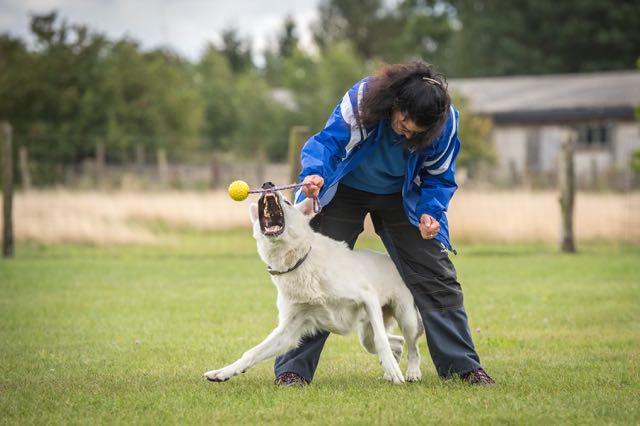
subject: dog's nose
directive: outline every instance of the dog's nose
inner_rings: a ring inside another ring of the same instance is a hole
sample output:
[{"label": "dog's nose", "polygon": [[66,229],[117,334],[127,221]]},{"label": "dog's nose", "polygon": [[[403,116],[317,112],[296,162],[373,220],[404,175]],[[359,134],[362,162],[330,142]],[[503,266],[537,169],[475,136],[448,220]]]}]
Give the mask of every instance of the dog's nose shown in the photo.
[{"label": "dog's nose", "polygon": [[273,188],[275,188],[275,185],[271,182],[270,181],[263,183],[262,188],[262,189],[267,190]]}]

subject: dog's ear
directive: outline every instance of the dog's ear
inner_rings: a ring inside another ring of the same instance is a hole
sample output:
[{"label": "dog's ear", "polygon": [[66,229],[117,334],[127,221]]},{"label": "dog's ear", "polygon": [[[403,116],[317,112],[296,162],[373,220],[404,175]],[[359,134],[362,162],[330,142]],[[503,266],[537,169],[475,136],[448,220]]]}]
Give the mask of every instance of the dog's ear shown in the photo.
[{"label": "dog's ear", "polygon": [[294,206],[301,212],[309,219],[313,218],[316,215],[313,211],[313,200],[310,198],[306,198],[302,201]]},{"label": "dog's ear", "polygon": [[258,204],[256,203],[251,203],[250,208],[250,219],[252,223],[255,223],[258,219]]}]

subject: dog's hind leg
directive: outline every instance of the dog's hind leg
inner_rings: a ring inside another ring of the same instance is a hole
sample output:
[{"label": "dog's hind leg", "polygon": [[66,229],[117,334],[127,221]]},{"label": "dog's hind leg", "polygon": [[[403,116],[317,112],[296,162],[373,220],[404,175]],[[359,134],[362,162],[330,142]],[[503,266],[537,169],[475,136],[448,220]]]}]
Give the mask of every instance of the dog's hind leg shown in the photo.
[{"label": "dog's hind leg", "polygon": [[390,346],[394,356],[399,363],[403,352],[403,348],[405,340],[403,336],[395,335],[388,334],[388,338]]},{"label": "dog's hind leg", "polygon": [[418,347],[418,341],[424,330],[421,318],[411,299],[410,308],[405,304],[398,307],[395,312],[396,318],[408,345],[408,366],[406,374],[407,381],[417,381],[421,380],[421,376],[420,361],[421,359]]},{"label": "dog's hind leg", "polygon": [[394,309],[389,305],[385,305],[382,309],[384,323],[388,338],[390,346],[394,356],[398,362],[400,361],[402,354],[405,340],[403,336],[395,335],[388,332],[398,324],[394,316]]},{"label": "dog's hind leg", "polygon": [[384,324],[381,306],[376,297],[372,295],[366,295],[363,299],[372,329],[375,348],[385,372],[384,378],[396,384],[404,383],[404,378],[391,349]]},{"label": "dog's hind leg", "polygon": [[372,354],[377,354],[374,341],[373,330],[369,321],[361,323],[358,329],[358,334],[360,342],[364,349],[368,352]]},{"label": "dog's hind leg", "polygon": [[[367,322],[362,324],[358,330],[358,334],[361,344],[366,351],[372,354],[377,354],[374,341],[373,331],[370,323]],[[403,346],[405,340],[403,336],[400,336],[388,334],[389,344],[395,359],[399,363],[403,350]]]}]

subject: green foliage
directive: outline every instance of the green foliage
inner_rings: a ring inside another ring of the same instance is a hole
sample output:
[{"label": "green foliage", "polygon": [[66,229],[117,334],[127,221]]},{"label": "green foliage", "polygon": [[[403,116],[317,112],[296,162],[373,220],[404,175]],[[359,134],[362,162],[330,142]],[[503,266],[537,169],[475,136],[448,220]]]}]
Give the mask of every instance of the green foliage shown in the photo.
[{"label": "green foliage", "polygon": [[[272,121],[270,125],[281,123],[281,128],[275,132],[279,135],[294,125],[308,125],[312,132],[316,132],[322,129],[328,117],[349,88],[368,73],[363,61],[349,42],[341,41],[328,46],[320,57],[315,57],[297,48],[293,49],[288,56],[284,57],[275,56],[272,51],[267,57],[266,71],[268,80],[277,81],[278,85],[292,95],[295,104],[294,108],[282,105],[280,112],[275,111],[275,118],[280,117],[280,122]],[[287,147],[280,145],[280,135],[277,143],[271,142],[270,155],[274,159],[272,152],[277,154],[277,158],[284,158]],[[270,111],[264,110],[261,114],[263,118]],[[277,74],[277,78],[272,77]]]},{"label": "green foliage", "polygon": [[113,42],[98,34],[91,33],[85,26],[72,26],[58,20],[56,12],[44,15],[33,15],[31,25],[36,47],[33,51],[26,51],[22,43],[5,36],[1,39],[1,65],[0,97],[11,100],[0,107],[0,116],[12,122],[17,143],[28,146],[32,158],[74,163],[95,155],[95,144],[99,141],[105,142],[108,148],[120,153],[132,152],[136,144],[148,148],[163,146],[174,152],[191,149],[197,146],[203,119],[201,100],[193,82],[190,65],[171,52],[157,50],[143,53],[137,43],[125,39]]},{"label": "green foliage", "polygon": [[633,170],[638,173],[640,173],[640,150],[635,150],[632,156],[631,163],[632,170]]},{"label": "green foliage", "polygon": [[208,45],[199,62],[195,67],[197,87],[205,106],[205,124],[203,135],[209,147],[219,150],[230,148],[229,136],[239,124],[231,104],[234,94],[234,76],[227,58],[212,45]]},{"label": "green foliage", "polygon": [[456,164],[462,167],[466,167],[472,175],[480,163],[486,163],[490,164],[495,162],[496,156],[495,150],[493,146],[490,142],[490,136],[492,128],[492,122],[490,118],[473,114],[470,110],[468,103],[464,98],[454,93],[452,101],[459,112],[459,127],[458,131],[462,146]]},{"label": "green foliage", "polygon": [[163,147],[174,153],[196,148],[203,121],[203,108],[200,95],[194,85],[189,65],[171,52],[157,50],[141,54],[137,45],[130,41],[123,40],[114,44],[104,66],[104,71],[109,80],[103,97],[111,100],[104,111],[106,127],[104,133],[109,147],[125,150],[137,143],[149,148]]},{"label": "green foliage", "polygon": [[285,64],[284,81],[287,88],[293,91],[296,100],[299,105],[303,122],[311,128],[312,132],[321,130],[329,116],[349,88],[368,74],[363,62],[359,57],[351,44],[347,42],[341,42],[330,45],[318,60],[314,60],[300,52],[291,57]]},{"label": "green foliage", "polygon": [[287,16],[284,21],[283,26],[282,32],[278,36],[278,52],[277,52],[280,57],[288,57],[292,55],[293,50],[297,48],[299,39],[296,30],[296,26],[295,22],[291,16]]},{"label": "green foliage", "polygon": [[[383,2],[379,0],[364,0],[356,2],[347,0],[323,0],[319,6],[319,18],[312,29],[314,34],[314,38],[319,47],[324,50],[341,41],[349,40],[362,57],[369,59],[373,57],[377,40],[383,36],[377,29],[382,19],[380,15],[383,13]],[[384,34],[388,38],[391,34]]]},{"label": "green foliage", "polygon": [[576,0],[560,2],[549,0],[519,3],[517,7],[509,0],[450,0],[457,12],[456,16],[463,28],[456,33],[449,50],[450,54],[442,65],[452,76],[479,76],[525,74],[563,73],[632,68],[637,56],[640,43],[640,3],[632,0],[625,0],[609,3],[596,0]]},{"label": "green foliage", "polygon": [[612,4],[596,0],[575,0],[560,2],[549,0],[522,3],[516,6],[508,0],[402,0],[393,5],[377,0],[368,0],[356,2],[345,0],[323,0],[319,6],[319,17],[313,27],[315,40],[322,51],[340,40],[350,40],[359,55],[368,60],[382,60],[388,62],[398,62],[413,58],[419,58],[435,64],[451,77],[578,72],[632,68],[638,56],[640,41],[640,3],[632,0],[623,0]]},{"label": "green foliage", "polygon": [[414,58],[426,58],[432,62],[438,58],[444,44],[453,33],[452,18],[454,11],[446,2],[434,0],[402,0],[394,7],[389,7],[381,0],[368,0],[356,2],[345,0],[325,0],[319,4],[319,17],[313,28],[314,37],[319,47],[324,50],[336,43],[349,40],[352,44],[358,55],[367,60],[382,60],[388,62],[399,62]]},{"label": "green foliage", "polygon": [[238,124],[234,129],[230,137],[231,146],[235,151],[254,158],[259,149],[263,149],[272,158],[281,159],[286,157],[288,128],[284,124],[286,111],[283,107],[275,103],[270,90],[265,81],[258,76],[256,72],[246,72],[237,78],[234,96],[230,101],[231,106],[235,112]]},{"label": "green foliage", "polygon": [[236,73],[248,70],[253,67],[251,56],[251,45],[249,41],[242,39],[238,33],[237,27],[230,26],[221,32],[222,43],[219,50],[227,59],[232,71]]},{"label": "green foliage", "polygon": [[[295,21],[286,16],[272,46],[264,52],[265,64],[262,69],[253,65],[251,45],[232,25],[221,32],[219,44],[209,44],[195,65],[167,50],[144,51],[133,39],[111,40],[81,25],[68,24],[53,13],[32,16],[30,26],[34,45],[29,50],[23,41],[6,34],[0,36],[0,118],[11,121],[17,144],[28,146],[32,160],[45,159],[54,164],[76,164],[95,156],[96,142],[105,142],[108,160],[127,162],[137,147],[149,150],[164,146],[174,158],[201,149],[232,150],[241,155],[254,156],[257,149],[264,149],[272,160],[285,159],[288,130],[292,125],[305,125],[318,132],[344,92],[381,62],[399,62],[418,58],[435,64],[450,77],[585,71],[631,68],[637,59],[640,42],[640,2],[622,0],[613,5],[594,0],[524,2],[516,7],[506,0],[401,0],[393,3],[380,0],[322,0],[312,31],[319,51],[312,54],[301,49]],[[493,155],[485,140],[491,126],[486,119],[475,117],[458,101],[461,107],[460,133],[464,143],[459,163],[471,168],[480,161],[492,161]],[[60,168],[43,174],[61,174]]]},{"label": "green foliage", "polygon": [[29,119],[23,112],[36,100],[34,94],[34,87],[37,83],[34,79],[34,58],[29,54],[23,41],[4,33],[0,38],[0,99],[0,117],[11,122],[14,128],[22,128]]},{"label": "green foliage", "polygon": [[264,52],[265,65],[263,73],[268,83],[274,87],[281,87],[283,84],[283,71],[285,61],[300,53],[299,50],[299,40],[296,29],[296,24],[292,17],[287,16],[284,21],[282,26],[277,36],[277,45],[267,48]]}]

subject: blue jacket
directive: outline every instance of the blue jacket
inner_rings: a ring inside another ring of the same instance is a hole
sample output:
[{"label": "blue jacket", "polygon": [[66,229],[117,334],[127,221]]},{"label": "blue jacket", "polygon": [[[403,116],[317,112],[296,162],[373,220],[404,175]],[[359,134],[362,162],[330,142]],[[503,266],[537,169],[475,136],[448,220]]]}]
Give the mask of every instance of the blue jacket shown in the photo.
[{"label": "blue jacket", "polygon": [[[355,111],[360,111],[359,105],[365,92],[368,78],[365,78],[354,85],[344,96],[328,120],[323,130],[310,138],[303,147],[301,157],[302,167],[300,179],[316,174],[324,177],[324,185],[319,195],[320,206],[327,205],[334,196],[340,180],[368,156],[379,141],[384,126],[389,125],[389,120],[382,120],[374,127],[361,130]],[[458,111],[451,105],[450,113],[441,133],[431,145],[420,151],[412,151],[408,157],[403,188],[403,207],[410,222],[418,227],[421,215],[427,213],[440,222],[440,230],[436,238],[451,250],[446,212],[450,200],[457,188],[455,180],[455,160],[460,149],[460,143],[457,132]],[[300,189],[296,195],[296,203],[305,199]]]}]

